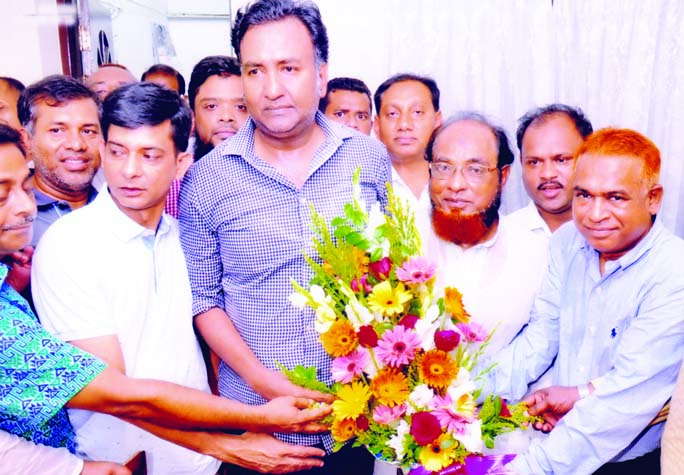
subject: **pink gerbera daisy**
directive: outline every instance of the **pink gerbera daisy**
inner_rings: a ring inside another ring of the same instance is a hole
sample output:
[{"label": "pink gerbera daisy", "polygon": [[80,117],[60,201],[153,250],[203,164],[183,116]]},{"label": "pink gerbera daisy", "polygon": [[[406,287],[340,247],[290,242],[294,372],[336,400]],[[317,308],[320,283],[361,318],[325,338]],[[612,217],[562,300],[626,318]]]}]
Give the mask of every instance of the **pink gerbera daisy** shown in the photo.
[{"label": "pink gerbera daisy", "polygon": [[364,367],[368,364],[369,355],[365,352],[357,350],[347,355],[333,359],[331,366],[332,379],[337,382],[340,382],[345,384],[349,383],[357,376],[361,375]]},{"label": "pink gerbera daisy", "polygon": [[487,330],[480,325],[474,322],[468,323],[460,323],[456,325],[459,331],[467,342],[481,342],[487,339],[488,334]]},{"label": "pink gerbera daisy", "polygon": [[435,272],[436,265],[423,257],[411,257],[400,267],[396,268],[396,276],[401,281],[408,284],[421,284],[426,282],[432,278]]},{"label": "pink gerbera daisy", "polygon": [[413,330],[408,329],[401,325],[398,325],[391,330],[386,331],[378,343],[376,351],[380,360],[389,366],[396,367],[407,364],[412,360],[421,342],[419,337]]},{"label": "pink gerbera daisy", "polygon": [[373,412],[373,420],[379,424],[386,425],[391,423],[397,420],[405,414],[407,407],[407,403],[402,403],[402,404],[391,407],[385,405],[381,405],[377,406]]},{"label": "pink gerbera daisy", "polygon": [[448,394],[443,397],[439,396],[435,396],[433,403],[434,410],[432,412],[437,418],[442,428],[456,434],[464,434],[468,424],[474,420],[475,414],[475,410],[471,399],[467,400],[454,402]]}]

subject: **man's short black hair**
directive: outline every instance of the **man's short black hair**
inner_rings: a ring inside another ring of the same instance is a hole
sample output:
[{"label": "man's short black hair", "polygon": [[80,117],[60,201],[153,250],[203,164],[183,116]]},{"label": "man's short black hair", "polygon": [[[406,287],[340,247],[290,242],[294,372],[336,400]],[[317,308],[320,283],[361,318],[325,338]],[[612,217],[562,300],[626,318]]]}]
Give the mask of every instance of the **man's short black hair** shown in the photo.
[{"label": "man's short black hair", "polygon": [[346,77],[338,77],[330,80],[327,84],[327,88],[325,96],[320,99],[319,104],[319,111],[324,113],[329,101],[329,95],[333,92],[339,90],[358,92],[364,94],[368,97],[370,111],[372,114],[372,100],[371,93],[367,85],[361,79]]},{"label": "man's short black hair", "polygon": [[36,118],[36,106],[40,103],[44,102],[51,107],[57,107],[76,100],[87,99],[91,99],[97,107],[98,113],[98,119],[101,114],[101,104],[97,95],[82,83],[72,77],[61,75],[51,75],[27,87],[21,94],[17,105],[19,121],[28,132],[32,133]]},{"label": "man's short black hair", "polygon": [[475,121],[489,128],[495,137],[497,148],[497,167],[500,171],[504,166],[512,164],[514,160],[514,155],[509,143],[506,132],[502,127],[497,125],[481,113],[469,111],[465,111],[456,114],[448,119],[438,128],[433,133],[426,148],[426,160],[433,161],[433,150],[434,144],[439,135],[451,125],[458,122],[467,121]]},{"label": "man's short black hair", "polygon": [[241,76],[241,70],[237,59],[233,57],[216,55],[206,57],[199,61],[194,67],[191,74],[188,91],[188,99],[192,110],[195,111],[195,101],[200,87],[212,76],[219,76],[223,77],[232,76]]},{"label": "man's short black hair", "polygon": [[534,124],[541,124],[551,117],[557,114],[565,114],[574,124],[579,134],[585,139],[593,132],[592,124],[579,107],[573,107],[563,104],[556,103],[533,109],[529,111],[519,119],[519,124],[516,134],[517,147],[522,152],[522,142],[527,129]]},{"label": "man's short black hair", "polygon": [[192,114],[185,102],[177,93],[154,83],[143,82],[125,85],[115,90],[108,95],[103,104],[102,131],[105,141],[108,137],[109,127],[113,125],[129,129],[135,129],[142,126],[155,126],[169,120],[171,124],[173,142],[177,153],[183,152],[187,149],[192,120]]},{"label": "man's short black hair", "polygon": [[16,146],[25,158],[26,156],[26,150],[24,146],[20,132],[6,124],[0,122],[0,145],[10,144]]},{"label": "man's short black hair", "polygon": [[10,77],[0,77],[0,81],[5,83],[12,89],[16,91],[20,94],[25,89],[25,85],[20,81],[14,78]]},{"label": "man's short black hair", "polygon": [[231,43],[239,61],[241,59],[240,46],[243,38],[250,27],[294,17],[301,21],[310,33],[315,52],[316,61],[319,65],[328,62],[328,53],[329,43],[326,29],[317,6],[312,1],[272,0],[258,0],[237,12],[231,34]]},{"label": "man's short black hair", "polygon": [[141,77],[141,81],[145,81],[148,75],[161,74],[169,76],[173,76],[176,78],[178,85],[178,89],[177,91],[180,96],[184,95],[186,91],[186,87],[185,80],[181,73],[174,68],[168,65],[164,64],[155,64],[149,68],[143,73]]},{"label": "man's short black hair", "polygon": [[413,81],[419,82],[426,86],[430,90],[432,104],[435,112],[439,111],[440,103],[440,91],[435,80],[431,78],[410,73],[400,73],[391,77],[382,83],[377,89],[374,95],[374,99],[376,114],[380,114],[382,99],[382,95],[393,85],[400,82]]}]

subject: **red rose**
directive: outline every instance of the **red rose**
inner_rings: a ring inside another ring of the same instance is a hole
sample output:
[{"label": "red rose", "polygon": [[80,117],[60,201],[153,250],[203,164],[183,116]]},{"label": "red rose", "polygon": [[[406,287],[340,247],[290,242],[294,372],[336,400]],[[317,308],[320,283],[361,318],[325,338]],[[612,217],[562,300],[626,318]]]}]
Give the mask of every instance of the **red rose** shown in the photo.
[{"label": "red rose", "polygon": [[415,315],[405,315],[398,323],[398,324],[403,326],[407,329],[414,329],[416,324],[419,319],[419,317]]},{"label": "red rose", "polygon": [[435,441],[442,433],[442,429],[436,416],[428,412],[418,412],[412,415],[410,433],[419,445],[428,445]]},{"label": "red rose", "polygon": [[369,269],[375,278],[379,281],[387,279],[390,273],[392,262],[388,257],[384,257],[378,261],[373,262],[369,264]]},{"label": "red rose", "polygon": [[378,336],[374,328],[370,325],[364,325],[359,328],[358,336],[359,344],[367,348],[372,348],[378,345]]},{"label": "red rose", "polygon": [[447,352],[451,351],[457,347],[460,341],[460,335],[456,332],[452,330],[442,330],[436,332],[434,336],[434,341],[437,349]]},{"label": "red rose", "polygon": [[356,424],[357,428],[361,431],[365,431],[368,430],[369,426],[369,422],[368,418],[364,415],[362,413],[356,420]]}]

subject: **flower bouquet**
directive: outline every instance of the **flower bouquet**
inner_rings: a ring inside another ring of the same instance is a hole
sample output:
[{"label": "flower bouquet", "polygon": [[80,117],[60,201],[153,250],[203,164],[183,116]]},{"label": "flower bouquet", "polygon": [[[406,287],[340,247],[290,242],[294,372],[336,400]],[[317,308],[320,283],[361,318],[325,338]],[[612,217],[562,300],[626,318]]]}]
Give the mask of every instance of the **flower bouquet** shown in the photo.
[{"label": "flower bouquet", "polygon": [[492,448],[497,435],[520,428],[530,419],[523,404],[509,406],[499,396],[488,396],[478,409],[475,401],[480,395],[477,374],[472,373],[489,340],[487,332],[470,318],[458,289],[448,287],[438,293],[435,288],[435,265],[420,255],[420,239],[412,215],[403,202],[389,190],[386,215],[376,203],[368,213],[360,195],[358,169],[354,179],[353,201],[345,205],[344,214],[329,222],[312,208],[313,246],[319,257],[305,257],[313,270],[313,277],[307,289],[292,281],[295,291],[289,299],[297,307],[311,306],[316,314],[315,326],[323,346],[331,358],[332,388],[317,381],[315,368],[282,369],[294,383],[333,394],[337,396],[330,419],[331,432],[338,448],[355,437],[354,445],[364,445],[375,455],[414,473],[485,473],[495,465],[502,466],[513,457],[480,457],[484,447]]}]

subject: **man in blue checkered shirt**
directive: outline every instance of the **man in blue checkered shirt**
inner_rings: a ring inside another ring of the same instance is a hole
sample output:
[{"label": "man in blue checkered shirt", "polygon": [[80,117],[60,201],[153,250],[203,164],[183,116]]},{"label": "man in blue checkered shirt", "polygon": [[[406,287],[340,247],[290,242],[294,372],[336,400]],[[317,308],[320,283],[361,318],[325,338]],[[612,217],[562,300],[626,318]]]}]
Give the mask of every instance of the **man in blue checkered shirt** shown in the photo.
[{"label": "man in blue checkered shirt", "polygon": [[[219,390],[223,396],[256,405],[281,394],[300,395],[326,401],[328,396],[292,385],[277,369],[277,362],[291,368],[298,364],[318,367],[318,378],[330,383],[330,361],[318,340],[312,311],[294,308],[286,298],[293,291],[290,278],[305,286],[312,276],[303,254],[311,254],[310,206],[330,219],[343,213],[344,204],[351,201],[352,173],[360,166],[362,195],[367,204],[386,201],[386,184],[390,179],[390,163],[383,145],[343,126],[330,122],[316,108],[326,89],[328,37],[316,5],[285,0],[260,0],[238,13],[232,32],[232,44],[241,63],[246,105],[251,117],[239,132],[192,166],[184,181],[180,197],[181,236],[191,281],[196,328],[223,361],[219,371]],[[324,459],[325,467],[314,469],[311,473],[372,473],[373,460],[365,450],[346,448]],[[334,445],[330,435],[281,435],[286,442],[323,447],[330,453]],[[236,468],[231,473],[254,473]]]}]

